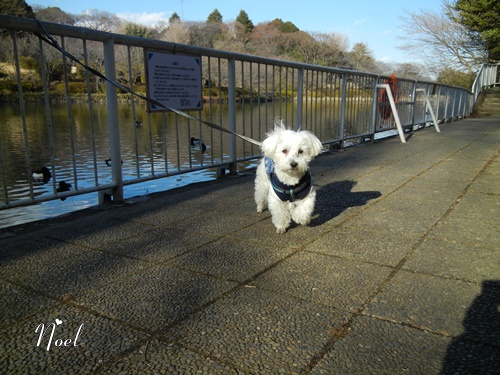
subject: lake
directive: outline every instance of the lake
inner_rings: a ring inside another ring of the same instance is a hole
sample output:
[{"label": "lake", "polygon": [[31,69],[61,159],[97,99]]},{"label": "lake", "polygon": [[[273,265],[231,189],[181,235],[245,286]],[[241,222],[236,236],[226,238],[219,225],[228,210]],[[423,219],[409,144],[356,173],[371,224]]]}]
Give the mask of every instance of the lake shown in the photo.
[{"label": "lake", "polygon": [[[105,161],[110,158],[106,103],[93,103],[91,112],[87,103],[53,103],[47,112],[44,103],[25,103],[25,134],[19,104],[0,103],[0,150],[2,161],[0,165],[0,200],[4,203],[7,194],[10,202],[30,197],[30,170],[35,171],[45,166],[56,171],[56,175],[47,183],[33,183],[33,196],[52,194],[55,182],[65,181],[78,189],[111,183],[111,168]],[[214,169],[202,169],[230,160],[228,136],[199,123],[179,118],[170,113],[147,113],[145,105],[135,104],[133,112],[131,104],[121,103],[118,110],[120,130],[123,176],[124,182],[139,178],[144,178],[165,173],[173,176],[125,186],[124,191],[125,199],[184,186],[188,184],[215,179],[216,173]],[[269,102],[265,103],[245,103],[237,105],[236,122],[237,132],[258,140],[263,139],[277,118],[283,118],[288,125],[295,126],[296,102]],[[69,197],[63,201],[58,199],[29,206],[0,210],[0,228],[59,215],[97,205],[97,192]],[[303,124],[314,123],[323,125],[311,128],[323,140],[335,137],[338,130],[338,107],[328,109],[325,103],[309,103],[304,113]],[[227,127],[227,105],[205,105],[201,112],[191,113],[196,117]],[[252,158],[260,153],[258,147],[237,139],[237,157],[242,158]],[[207,146],[206,152],[190,145],[190,137],[201,139]],[[255,166],[257,160],[237,164],[240,170]],[[51,128],[46,127],[50,117]]]}]

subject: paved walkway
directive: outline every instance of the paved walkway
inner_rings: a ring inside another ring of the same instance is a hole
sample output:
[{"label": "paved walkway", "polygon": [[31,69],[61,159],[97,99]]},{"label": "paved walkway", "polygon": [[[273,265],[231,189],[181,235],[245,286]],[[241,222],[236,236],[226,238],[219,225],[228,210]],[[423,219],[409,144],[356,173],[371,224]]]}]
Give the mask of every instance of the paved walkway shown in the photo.
[{"label": "paved walkway", "polygon": [[[479,118],[443,124],[439,134],[432,128],[416,132],[405,145],[395,138],[318,156],[311,167],[319,193],[315,216],[309,227],[293,227],[285,235],[276,235],[268,212],[258,214],[253,203],[253,173],[155,195],[149,200],[116,208],[94,209],[60,218],[0,231],[0,372],[11,374],[89,374],[303,374],[500,374],[500,118]],[[42,328],[47,330],[37,347]]]}]

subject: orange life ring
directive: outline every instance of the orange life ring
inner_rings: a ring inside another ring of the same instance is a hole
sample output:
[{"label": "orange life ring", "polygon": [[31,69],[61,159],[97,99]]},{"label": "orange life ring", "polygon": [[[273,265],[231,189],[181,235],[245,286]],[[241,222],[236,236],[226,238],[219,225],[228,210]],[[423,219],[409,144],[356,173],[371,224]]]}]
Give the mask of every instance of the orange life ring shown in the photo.
[{"label": "orange life ring", "polygon": [[[386,120],[389,119],[392,113],[392,109],[390,105],[388,95],[386,89],[381,89],[379,96],[379,111],[381,115],[382,119]],[[397,87],[398,79],[393,73],[384,83],[389,84],[395,103],[397,103],[398,99],[398,85]]]}]

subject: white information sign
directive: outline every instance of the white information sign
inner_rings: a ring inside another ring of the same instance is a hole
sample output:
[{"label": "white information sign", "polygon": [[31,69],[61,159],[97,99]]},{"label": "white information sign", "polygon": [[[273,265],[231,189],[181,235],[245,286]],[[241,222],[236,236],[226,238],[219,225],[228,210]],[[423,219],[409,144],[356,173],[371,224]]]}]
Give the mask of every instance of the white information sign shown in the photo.
[{"label": "white information sign", "polygon": [[[147,96],[151,99],[167,107],[179,110],[202,110],[202,105],[201,60],[201,56],[196,56],[150,51],[146,51]],[[150,111],[166,111],[168,109],[161,106],[148,102],[148,107]]]}]

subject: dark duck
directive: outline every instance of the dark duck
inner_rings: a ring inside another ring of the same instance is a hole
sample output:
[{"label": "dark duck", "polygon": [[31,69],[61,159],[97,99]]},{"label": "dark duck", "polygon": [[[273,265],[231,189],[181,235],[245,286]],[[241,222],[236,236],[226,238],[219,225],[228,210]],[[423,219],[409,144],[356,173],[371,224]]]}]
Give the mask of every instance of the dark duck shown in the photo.
[{"label": "dark duck", "polygon": [[45,166],[40,169],[41,170],[33,171],[31,176],[33,181],[39,182],[48,183],[52,176],[51,171]]},{"label": "dark duck", "polygon": [[191,146],[191,147],[200,149],[203,153],[207,150],[207,146],[199,139],[193,137],[192,136],[190,140]]},{"label": "dark duck", "polygon": [[[59,187],[55,190],[59,193],[61,192],[70,191],[72,186],[71,184],[67,183],[64,181],[60,181],[59,183]],[[61,202],[62,201],[66,200],[66,197],[61,198]]]}]

